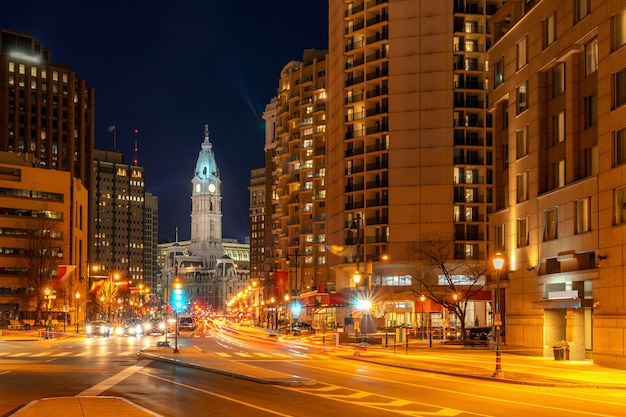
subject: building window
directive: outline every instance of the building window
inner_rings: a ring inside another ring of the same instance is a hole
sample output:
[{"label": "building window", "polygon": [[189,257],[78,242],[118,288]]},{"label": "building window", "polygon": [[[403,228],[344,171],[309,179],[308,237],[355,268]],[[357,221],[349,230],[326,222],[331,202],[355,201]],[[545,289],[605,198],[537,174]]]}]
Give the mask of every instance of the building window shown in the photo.
[{"label": "building window", "polygon": [[524,247],[529,244],[528,229],[528,218],[525,217],[517,219],[517,247]]},{"label": "building window", "polygon": [[589,14],[590,8],[590,0],[575,0],[575,14],[574,19],[575,17],[574,23],[576,23],[583,19],[583,18]]},{"label": "building window", "polygon": [[598,121],[598,102],[597,93],[595,93],[585,98],[585,128],[589,128],[597,125]]},{"label": "building window", "polygon": [[543,216],[543,235],[544,241],[548,241],[557,239],[557,209],[556,207],[544,211]]},{"label": "building window", "polygon": [[584,166],[584,176],[586,177],[594,175],[597,175],[598,171],[598,150],[597,146],[585,149],[583,153],[584,161],[583,160]]},{"label": "building window", "polygon": [[563,110],[553,117],[553,145],[557,145],[565,140],[565,111]]},{"label": "building window", "polygon": [[516,138],[517,160],[524,156],[528,155],[528,126],[524,127],[516,132]]},{"label": "building window", "polygon": [[501,252],[505,251],[505,225],[503,224],[499,224],[494,227],[494,240],[495,250]]},{"label": "building window", "polygon": [[626,103],[626,68],[618,72],[614,76],[614,91],[615,89],[614,98],[614,107],[618,107]]},{"label": "building window", "polygon": [[528,200],[528,171],[522,173],[517,175],[517,202],[519,203]]},{"label": "building window", "polygon": [[626,8],[612,18],[612,29],[613,51],[618,49],[626,43]]},{"label": "building window", "polygon": [[504,79],[504,58],[502,57],[497,61],[494,66],[495,82],[495,87],[497,87],[503,83]]},{"label": "building window", "polygon": [[614,190],[615,212],[615,225],[623,224],[626,223],[626,187],[622,187]]},{"label": "building window", "polygon": [[543,22],[543,47],[544,49],[551,45],[556,39],[556,25],[555,12],[552,12]]},{"label": "building window", "polygon": [[586,197],[575,202],[575,233],[578,234],[590,231],[591,229],[591,197]]},{"label": "building window", "polygon": [[517,114],[519,114],[523,112],[528,109],[527,96],[527,81],[525,81],[517,87]]},{"label": "building window", "polygon": [[527,56],[527,37],[523,37],[517,44],[517,67],[518,71],[520,69],[527,64],[528,61]]},{"label": "building window", "polygon": [[586,77],[593,73],[597,71],[598,67],[598,42],[597,38],[591,41],[585,46],[586,66]]},{"label": "building window", "polygon": [[614,133],[614,165],[617,166],[626,163],[626,127],[618,130]]},{"label": "building window", "polygon": [[561,62],[556,65],[553,70],[553,98],[559,95],[565,91],[565,63]]},{"label": "building window", "polygon": [[563,159],[553,165],[553,188],[562,188],[565,184],[565,160]]}]

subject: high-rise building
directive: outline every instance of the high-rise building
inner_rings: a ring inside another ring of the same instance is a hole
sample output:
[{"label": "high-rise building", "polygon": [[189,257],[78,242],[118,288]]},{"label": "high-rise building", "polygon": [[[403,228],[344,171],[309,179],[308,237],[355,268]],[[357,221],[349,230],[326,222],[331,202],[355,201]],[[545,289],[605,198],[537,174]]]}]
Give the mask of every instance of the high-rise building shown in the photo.
[{"label": "high-rise building", "polygon": [[[63,64],[52,62],[52,53],[31,35],[0,29],[0,151],[4,151],[29,155],[38,168],[71,172],[74,178],[79,179],[92,195],[94,136],[94,89],[74,71]],[[87,276],[85,261],[78,266],[80,276]],[[88,214],[91,219],[91,206]]]},{"label": "high-rise building", "polygon": [[[488,19],[496,10],[497,0],[445,1],[398,0],[378,1],[329,1],[328,106],[327,110],[326,213],[328,244],[358,247],[352,254],[326,257],[331,271],[329,278],[339,288],[354,288],[352,277],[356,269],[368,275],[371,285],[386,288],[392,293],[384,308],[385,324],[389,326],[420,321],[415,290],[421,280],[438,281],[434,271],[421,267],[420,255],[424,241],[440,237],[453,242],[454,251],[448,259],[455,262],[486,260],[488,256],[487,221],[493,206],[492,143],[491,118],[487,110],[487,50],[489,46]],[[488,303],[480,302],[467,320],[486,325]]]},{"label": "high-rise building", "polygon": [[266,169],[272,185],[266,197],[272,208],[266,213],[266,217],[271,216],[271,236],[267,230],[266,235],[274,239],[265,251],[266,263],[263,270],[268,274],[273,272],[268,282],[271,287],[270,294],[281,298],[288,293],[292,296],[316,290],[319,285],[326,283],[327,270],[326,261],[326,157],[326,153],[327,50],[305,50],[301,61],[292,61],[285,65],[280,73],[277,95],[266,108],[264,115],[266,123]]},{"label": "high-rise building", "polygon": [[146,191],[145,196],[144,219],[144,272],[143,276],[144,284],[154,293],[157,288],[159,274],[159,270],[157,257],[158,253],[157,249],[158,237],[158,197]]},{"label": "high-rise building", "polygon": [[626,295],[622,277],[626,194],[626,11],[622,2],[578,0],[507,1],[493,18],[494,45],[488,53],[493,79],[490,91],[490,106],[494,119],[496,210],[490,218],[492,250],[501,252],[505,259],[503,294],[507,300],[504,321],[507,347],[532,354],[551,357],[554,343],[567,340],[571,359],[581,360],[592,356],[596,363],[624,368],[626,364],[625,327],[626,310],[623,300]]},{"label": "high-rise building", "polygon": [[265,266],[265,258],[264,254],[265,246],[265,211],[266,207],[265,180],[265,167],[251,170],[249,193],[250,238],[250,269],[251,279],[257,280],[257,284],[264,283],[266,278],[264,266]]},{"label": "high-rise building", "polygon": [[94,245],[92,259],[89,260],[90,264],[100,267],[100,275],[115,273],[124,278],[133,282],[143,282],[144,278],[145,252],[145,183],[143,167],[128,165],[123,162],[123,154],[115,151],[96,150],[93,166],[94,174],[94,204],[93,239]]}]

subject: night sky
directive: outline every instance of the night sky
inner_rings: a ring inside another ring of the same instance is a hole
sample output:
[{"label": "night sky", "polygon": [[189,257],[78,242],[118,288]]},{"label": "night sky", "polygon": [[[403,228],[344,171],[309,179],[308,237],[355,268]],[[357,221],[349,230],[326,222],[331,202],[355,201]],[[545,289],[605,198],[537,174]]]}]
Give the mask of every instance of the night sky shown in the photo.
[{"label": "night sky", "polygon": [[301,60],[304,49],[327,49],[327,1],[214,1],[210,0],[182,1],[64,1],[36,0],[3,2],[0,14],[0,27],[31,35],[49,49],[52,62],[66,65],[95,88],[96,98],[95,148],[113,150],[114,138],[107,128],[116,122],[116,149],[124,153],[124,162],[132,165],[134,157],[134,129],[138,129],[138,164],[146,169],[146,190],[159,198],[159,237],[173,241],[178,226],[180,241],[190,238],[191,180],[202,141],[204,125],[208,126],[222,181],[223,237],[242,239],[249,234],[248,193],[250,170],[264,165],[264,124],[262,113],[272,97],[276,95],[280,70],[291,60]]}]

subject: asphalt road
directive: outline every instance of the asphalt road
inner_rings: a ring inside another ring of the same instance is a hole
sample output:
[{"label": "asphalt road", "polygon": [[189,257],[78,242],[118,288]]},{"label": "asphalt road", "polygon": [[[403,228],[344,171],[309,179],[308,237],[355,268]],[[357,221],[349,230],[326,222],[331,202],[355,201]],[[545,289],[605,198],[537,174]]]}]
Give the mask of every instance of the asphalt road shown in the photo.
[{"label": "asphalt road", "polygon": [[160,337],[145,336],[138,338],[102,338],[28,342],[0,341],[0,415],[6,416],[34,399],[53,396],[106,395],[123,397],[159,415],[166,416],[381,416],[386,415],[431,416],[626,416],[626,391],[615,390],[546,388],[476,380],[396,368],[355,361],[309,349],[305,346],[255,339],[233,333],[219,338],[200,332],[199,337],[180,336],[179,342],[182,349],[200,349],[223,360],[238,361],[315,380],[314,384],[299,386],[283,386],[262,384],[227,376],[135,357],[138,350],[147,345],[154,345]]}]

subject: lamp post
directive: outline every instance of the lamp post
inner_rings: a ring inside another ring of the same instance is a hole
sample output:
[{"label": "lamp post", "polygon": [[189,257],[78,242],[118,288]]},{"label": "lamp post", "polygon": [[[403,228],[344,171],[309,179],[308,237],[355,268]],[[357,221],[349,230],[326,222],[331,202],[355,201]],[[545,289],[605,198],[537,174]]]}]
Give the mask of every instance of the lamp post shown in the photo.
[{"label": "lamp post", "polygon": [[51,290],[47,287],[44,291],[46,301],[47,309],[47,314],[46,335],[48,338],[48,335],[51,330],[51,301],[50,303],[51,297]]},{"label": "lamp post", "polygon": [[76,329],[76,334],[78,334],[79,330],[79,312],[78,308],[79,304],[79,300],[81,296],[80,292],[78,291],[76,291],[75,296],[75,301],[76,301],[75,305],[76,319],[75,317]]},{"label": "lamp post", "polygon": [[424,304],[426,297],[422,294],[421,296],[420,294],[421,308],[421,318],[420,322],[421,332],[421,339],[423,342],[424,338]]},{"label": "lamp post", "polygon": [[504,260],[499,252],[497,252],[493,260],[493,264],[496,271],[496,283],[495,306],[495,316],[494,323],[496,331],[496,344],[495,348],[496,356],[496,361],[495,370],[492,377],[498,377],[502,375],[501,365],[500,338],[500,327],[502,323],[500,309],[500,279],[499,272],[503,266]]}]

